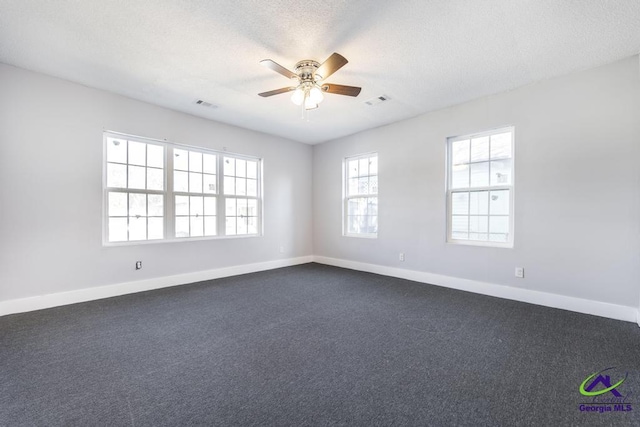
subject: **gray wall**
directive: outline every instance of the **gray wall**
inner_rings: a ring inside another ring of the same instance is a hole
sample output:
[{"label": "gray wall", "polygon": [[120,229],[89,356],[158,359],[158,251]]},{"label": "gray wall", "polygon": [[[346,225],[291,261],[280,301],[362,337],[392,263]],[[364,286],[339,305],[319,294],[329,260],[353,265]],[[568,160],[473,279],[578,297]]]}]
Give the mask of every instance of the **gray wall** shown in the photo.
[{"label": "gray wall", "polygon": [[[312,147],[295,142],[183,114],[50,77],[0,64],[0,301],[231,266],[312,254],[311,190]],[[264,161],[264,237],[102,247],[102,129],[218,149],[227,147],[228,151],[262,157]],[[133,267],[136,260],[143,260],[143,269],[136,272]],[[284,246],[285,252],[279,253],[280,246]]]},{"label": "gray wall", "polygon": [[[403,268],[605,302],[637,307],[640,293],[640,166],[640,79],[637,56],[610,65],[558,78],[357,134],[314,147],[313,179],[314,197],[314,251],[317,255]],[[446,137],[486,130],[505,125],[515,125],[515,247],[510,249],[465,246],[446,243],[445,151]],[[341,236],[341,170],[343,157],[371,151],[379,152],[379,235],[376,240]],[[514,278],[515,266],[525,267],[526,279]],[[399,251],[406,253],[406,262],[398,262]]]}]

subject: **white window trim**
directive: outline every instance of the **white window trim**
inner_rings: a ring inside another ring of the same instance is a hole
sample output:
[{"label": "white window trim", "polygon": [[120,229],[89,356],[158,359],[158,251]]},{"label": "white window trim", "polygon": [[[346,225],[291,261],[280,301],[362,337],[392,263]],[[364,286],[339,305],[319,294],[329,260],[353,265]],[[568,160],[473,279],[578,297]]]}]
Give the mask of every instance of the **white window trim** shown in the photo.
[{"label": "white window trim", "polygon": [[[204,147],[195,146],[112,131],[103,131],[102,182],[103,197],[102,222],[102,247],[158,244],[212,240],[241,239],[262,237],[264,233],[264,223],[263,158],[226,151],[221,151]],[[181,149],[216,155],[216,176],[217,190],[216,194],[204,193],[198,195],[216,197],[217,235],[211,236],[175,237],[175,195],[187,195],[187,193],[173,191],[173,156],[168,155],[173,152],[173,148]],[[150,144],[161,145],[164,149],[164,190],[146,190],[122,188],[107,188],[107,138],[120,138]],[[115,192],[149,194],[159,194],[164,196],[164,235],[162,239],[124,241],[109,242],[108,215],[108,192]],[[224,173],[222,162],[225,156],[258,162],[258,170],[257,197],[247,196],[224,195],[223,181]],[[259,216],[257,222],[258,232],[254,234],[230,235],[220,235],[220,230],[224,231],[224,202],[228,197],[235,198],[256,199]]]},{"label": "white window trim", "polygon": [[[446,242],[451,244],[473,246],[501,248],[509,249],[514,247],[514,240],[515,218],[514,211],[515,199],[515,129],[513,125],[499,127],[486,131],[446,138],[446,216],[447,228]],[[511,132],[511,170],[512,174],[511,179],[511,184],[507,185],[466,188],[451,190],[452,171],[452,157],[451,148],[453,143],[457,141],[502,133],[507,131]],[[473,240],[457,239],[452,239],[452,193],[459,192],[481,191],[486,190],[493,191],[507,189],[510,191],[509,212],[509,240],[505,242],[477,241]]]},{"label": "white window trim", "polygon": [[[370,157],[374,155],[378,158],[378,174],[376,175],[378,178],[378,187],[380,182],[379,178],[380,174],[379,157],[378,152],[375,151],[366,153],[354,155],[343,158],[342,167],[342,234],[343,237],[352,237],[370,239],[378,239],[378,233],[349,233],[347,224],[348,218],[348,201],[352,198],[356,198],[367,197],[367,195],[360,195],[348,196],[348,182],[347,169],[348,161],[358,159]],[[379,189],[375,196],[379,201]],[[379,228],[379,210],[378,212],[377,219]]]}]

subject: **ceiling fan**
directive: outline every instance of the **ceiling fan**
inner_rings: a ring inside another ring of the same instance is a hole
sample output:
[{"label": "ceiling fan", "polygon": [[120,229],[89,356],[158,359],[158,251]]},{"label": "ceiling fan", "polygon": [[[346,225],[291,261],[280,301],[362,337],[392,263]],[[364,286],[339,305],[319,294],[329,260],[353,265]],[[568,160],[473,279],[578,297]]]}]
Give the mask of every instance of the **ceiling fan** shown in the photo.
[{"label": "ceiling fan", "polygon": [[286,87],[266,92],[259,93],[259,96],[267,97],[292,91],[294,92],[291,98],[294,104],[303,106],[304,110],[309,110],[317,108],[319,103],[323,101],[323,93],[329,93],[357,97],[361,90],[361,87],[348,86],[329,83],[323,81],[349,62],[338,53],[333,53],[325,62],[321,64],[313,60],[305,60],[299,61],[295,66],[294,73],[270,59],[260,60],[260,64],[277,72],[288,78],[296,80],[295,86]]}]

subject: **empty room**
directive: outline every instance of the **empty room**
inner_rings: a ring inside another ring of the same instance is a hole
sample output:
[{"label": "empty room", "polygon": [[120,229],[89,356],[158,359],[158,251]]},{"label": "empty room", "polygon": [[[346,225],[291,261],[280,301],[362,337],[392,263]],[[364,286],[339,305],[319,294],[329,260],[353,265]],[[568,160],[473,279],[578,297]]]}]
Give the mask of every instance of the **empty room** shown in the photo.
[{"label": "empty room", "polygon": [[339,1],[224,1],[0,0],[0,426],[489,426],[640,425],[640,4],[637,0]]}]

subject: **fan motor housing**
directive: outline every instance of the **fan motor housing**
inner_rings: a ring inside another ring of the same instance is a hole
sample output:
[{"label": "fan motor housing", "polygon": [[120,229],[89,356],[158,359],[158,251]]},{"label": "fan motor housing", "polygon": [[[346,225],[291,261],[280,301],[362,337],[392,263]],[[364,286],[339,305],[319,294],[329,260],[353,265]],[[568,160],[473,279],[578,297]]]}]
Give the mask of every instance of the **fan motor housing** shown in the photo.
[{"label": "fan motor housing", "polygon": [[321,66],[317,61],[309,60],[303,60],[296,63],[295,68],[295,72],[299,77],[302,82],[310,81],[311,82],[321,80],[322,76],[315,74],[315,71]]}]

